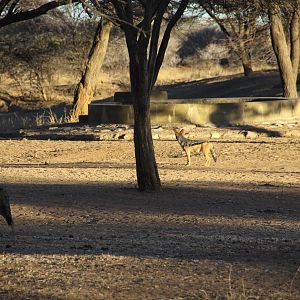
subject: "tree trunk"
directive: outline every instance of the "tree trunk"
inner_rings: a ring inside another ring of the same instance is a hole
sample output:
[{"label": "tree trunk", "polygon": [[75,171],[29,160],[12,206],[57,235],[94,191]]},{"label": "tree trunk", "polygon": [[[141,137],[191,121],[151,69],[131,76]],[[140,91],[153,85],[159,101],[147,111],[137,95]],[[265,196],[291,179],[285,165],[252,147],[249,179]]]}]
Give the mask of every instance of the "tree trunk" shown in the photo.
[{"label": "tree trunk", "polygon": [[239,58],[241,60],[245,76],[251,76],[253,72],[251,53],[250,55],[252,41],[254,34],[250,34],[251,30],[250,26],[251,27],[255,26],[255,22],[248,22],[239,23],[238,28],[229,18],[225,19],[218,17],[218,12],[211,9],[211,4],[209,4],[209,1],[202,1],[201,5],[212,19],[218,24],[221,30],[226,36],[231,47],[235,52]]},{"label": "tree trunk", "polygon": [[153,143],[151,129],[150,112],[150,108],[141,109],[136,107],[134,109],[134,137],[135,151],[136,167],[138,186],[139,190],[143,191],[147,190],[151,190],[158,191],[161,189],[161,184],[156,163]]},{"label": "tree trunk", "polygon": [[[157,191],[161,190],[161,185],[155,155],[151,129],[150,102],[150,93],[148,76],[147,71],[147,61],[145,56],[139,52],[135,52],[135,49],[131,49],[131,61],[130,65],[131,87],[131,92],[133,97],[134,117],[134,140],[135,150],[136,168],[138,187],[140,191],[150,190],[151,191]],[[143,51],[147,52],[147,46]]]},{"label": "tree trunk", "polygon": [[298,66],[296,72],[293,68],[291,57],[284,30],[278,6],[274,4],[269,13],[270,23],[270,27],[272,43],[273,48],[276,56],[282,83],[283,97],[292,98],[298,98],[297,90],[297,86],[296,84],[297,80]]},{"label": "tree trunk", "polygon": [[250,53],[244,47],[240,49],[239,54],[242,64],[245,76],[251,76],[253,73],[252,62]]},{"label": "tree trunk", "polygon": [[251,76],[253,73],[252,65],[250,61],[250,64],[246,63],[242,63],[244,72],[244,75],[247,77]]},{"label": "tree trunk", "polygon": [[291,56],[292,67],[294,71],[294,75],[297,81],[299,64],[300,52],[300,46],[299,29],[300,23],[299,25],[300,5],[300,1],[298,0],[297,1],[297,7],[294,12],[292,18],[292,20],[290,26],[290,33],[291,53],[290,58]]},{"label": "tree trunk", "polygon": [[83,74],[80,81],[77,86],[75,90],[74,95],[73,106],[71,115],[73,120],[78,120],[79,116],[88,114],[88,106],[91,102],[93,98],[97,79],[106,54],[110,33],[112,27],[112,23],[106,19],[102,19],[99,23],[96,31],[92,47],[89,53],[88,60]]},{"label": "tree trunk", "polygon": [[[143,1],[142,10],[138,9],[138,17],[134,14],[135,10],[136,1],[127,1],[111,0],[112,3],[120,20],[125,21],[122,25],[125,34],[129,57],[130,78],[134,112],[134,138],[137,178],[139,190],[143,191],[148,190],[152,190],[157,191],[161,189],[161,185],[154,153],[154,148],[151,130],[150,111],[150,93],[156,80],[158,72],[161,66],[170,36],[171,30],[182,15],[190,0],[181,0],[176,12],[167,23],[159,49],[158,48],[159,34],[163,17],[171,0]],[[133,25],[136,19],[139,19],[139,31]],[[141,12],[144,8],[143,19]]]}]

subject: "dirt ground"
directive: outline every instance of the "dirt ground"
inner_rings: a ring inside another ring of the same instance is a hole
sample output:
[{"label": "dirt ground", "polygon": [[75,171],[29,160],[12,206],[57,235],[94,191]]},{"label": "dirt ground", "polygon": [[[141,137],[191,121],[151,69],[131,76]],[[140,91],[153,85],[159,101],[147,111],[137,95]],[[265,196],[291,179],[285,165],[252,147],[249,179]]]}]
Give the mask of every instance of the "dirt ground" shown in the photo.
[{"label": "dirt ground", "polygon": [[136,182],[133,143],[129,141],[102,141],[98,142],[68,141],[0,140],[0,184],[9,192],[16,229],[15,240],[1,217],[0,224],[0,279],[0,299],[300,299],[300,139],[276,138],[262,138],[254,140],[234,141],[219,140],[214,143],[219,157],[217,163],[210,167],[204,167],[204,157],[192,156],[192,167],[185,166],[185,157],[176,141],[155,141],[156,156],[164,191],[157,193],[141,193],[136,190]]}]

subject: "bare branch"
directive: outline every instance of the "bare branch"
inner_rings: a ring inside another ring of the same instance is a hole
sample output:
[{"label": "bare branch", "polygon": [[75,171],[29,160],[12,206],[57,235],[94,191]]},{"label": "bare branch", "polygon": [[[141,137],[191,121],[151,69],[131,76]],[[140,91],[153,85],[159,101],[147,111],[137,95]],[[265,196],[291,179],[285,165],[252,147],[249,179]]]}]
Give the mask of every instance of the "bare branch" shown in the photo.
[{"label": "bare branch", "polygon": [[34,9],[33,9],[26,11],[16,12],[14,11],[16,6],[16,4],[20,1],[14,1],[9,9],[7,15],[0,19],[0,28],[1,28],[10,24],[35,18],[36,17],[40,16],[47,13],[48,11],[56,8],[60,6],[66,5],[71,3],[75,3],[79,1],[80,0],[59,0],[57,1],[51,1],[44,4]]},{"label": "bare branch", "polygon": [[167,48],[170,37],[171,32],[173,28],[177,22],[182,16],[189,2],[189,0],[182,0],[177,10],[169,22],[165,30],[158,53],[155,65],[155,67],[153,76],[151,80],[150,87],[151,88],[153,87],[157,79],[158,74],[164,58],[165,52]]}]

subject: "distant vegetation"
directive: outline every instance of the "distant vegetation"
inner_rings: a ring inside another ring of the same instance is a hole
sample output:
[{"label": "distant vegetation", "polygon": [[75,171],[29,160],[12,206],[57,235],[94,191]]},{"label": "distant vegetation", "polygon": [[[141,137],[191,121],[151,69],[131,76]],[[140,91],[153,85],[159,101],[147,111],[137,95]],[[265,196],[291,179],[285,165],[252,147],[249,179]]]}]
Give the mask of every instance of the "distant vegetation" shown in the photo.
[{"label": "distant vegetation", "polygon": [[[97,23],[95,19],[80,19],[59,10],[55,10],[42,17],[10,25],[1,29],[0,40],[0,99],[0,110],[4,111],[18,107],[29,108],[49,107],[54,104],[65,103],[71,103],[74,89],[80,78],[93,38]],[[170,83],[178,81],[194,80],[209,76],[215,76],[237,72],[241,72],[241,64],[237,56],[229,47],[223,34],[217,26],[211,23],[194,20],[182,20],[173,32],[160,75],[158,79],[158,84]],[[96,91],[96,97],[101,98],[112,95],[116,90],[127,90],[129,85],[128,64],[128,55],[123,35],[119,28],[114,28],[110,39],[109,48],[104,62],[102,75],[99,79]],[[256,41],[260,45],[254,48],[253,59],[256,69],[276,65],[274,55],[266,33],[266,42]],[[176,68],[181,68],[181,72],[176,72]],[[170,68],[174,71],[169,72]]]}]

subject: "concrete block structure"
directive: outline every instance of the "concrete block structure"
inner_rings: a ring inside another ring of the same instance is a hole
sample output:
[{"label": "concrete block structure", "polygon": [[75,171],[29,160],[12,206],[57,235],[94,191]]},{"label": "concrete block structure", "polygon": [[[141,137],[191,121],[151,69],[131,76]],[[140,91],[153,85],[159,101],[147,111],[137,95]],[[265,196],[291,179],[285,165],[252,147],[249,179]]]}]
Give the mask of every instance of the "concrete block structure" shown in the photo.
[{"label": "concrete block structure", "polygon": [[[151,121],[153,125],[157,124],[176,123],[186,123],[198,125],[209,124],[220,126],[224,125],[249,124],[265,122],[273,122],[283,120],[290,120],[300,118],[300,100],[275,97],[260,97],[252,98],[248,97],[234,98],[208,98],[186,99],[168,99],[166,91],[160,91],[152,94],[150,98]],[[130,93],[116,93],[113,99],[106,101],[100,101],[92,102],[89,106],[88,121],[90,125],[101,124],[111,124],[111,123],[132,125],[134,119],[132,102]]]}]

